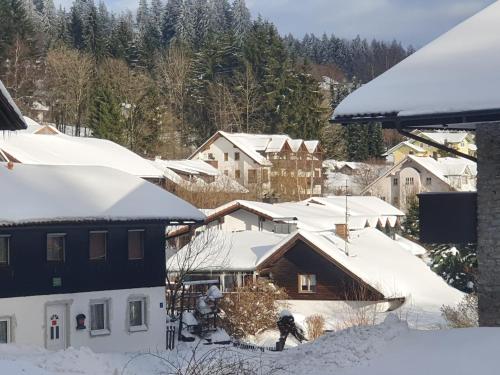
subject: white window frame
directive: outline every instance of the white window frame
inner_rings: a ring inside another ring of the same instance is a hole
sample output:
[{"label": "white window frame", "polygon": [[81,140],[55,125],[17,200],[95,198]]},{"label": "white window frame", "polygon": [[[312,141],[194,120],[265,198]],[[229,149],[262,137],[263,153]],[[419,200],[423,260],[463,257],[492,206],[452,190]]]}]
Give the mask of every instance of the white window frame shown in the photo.
[{"label": "white window frame", "polygon": [[[100,299],[98,300],[91,300],[89,304],[89,330],[91,336],[97,336],[110,335],[111,333],[109,316],[110,304],[110,299]],[[104,317],[103,316],[104,322],[104,329],[92,330],[92,306],[100,305],[104,305],[103,313]]]},{"label": "white window frame", "polygon": [[[317,293],[317,275],[315,274],[298,274],[298,289],[299,293],[304,294],[313,294]],[[303,291],[302,287],[303,283],[303,278],[306,278],[306,282],[308,289]],[[311,276],[314,276],[314,284],[311,282],[312,280]],[[315,290],[313,291],[311,287],[313,284],[315,288]]]},{"label": "white window frame", "polygon": [[7,342],[5,343],[11,343],[12,341],[12,321],[11,317],[7,317],[9,316],[5,317],[0,317],[0,321],[5,321],[7,324],[7,333],[6,338],[7,336]]},{"label": "white window frame", "polygon": [[[148,309],[147,298],[143,296],[137,296],[128,298],[127,303],[127,323],[129,332],[139,332],[148,330],[147,317]],[[142,314],[142,320],[141,325],[133,326],[132,327],[130,319],[131,303],[134,302],[141,302]]]},{"label": "white window frame", "polygon": [[6,263],[0,263],[0,267],[2,266],[6,266],[10,265],[10,241],[11,235],[0,235],[0,239],[5,238],[7,239],[7,259]]}]

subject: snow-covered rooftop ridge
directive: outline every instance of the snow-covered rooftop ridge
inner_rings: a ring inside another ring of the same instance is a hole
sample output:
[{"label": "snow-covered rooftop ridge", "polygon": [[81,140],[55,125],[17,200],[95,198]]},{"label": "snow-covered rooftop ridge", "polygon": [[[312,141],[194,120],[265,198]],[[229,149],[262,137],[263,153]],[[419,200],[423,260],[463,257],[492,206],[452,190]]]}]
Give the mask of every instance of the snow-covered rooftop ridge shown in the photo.
[{"label": "snow-covered rooftop ridge", "polygon": [[220,174],[220,171],[209,164],[201,160],[196,159],[194,160],[185,159],[179,160],[167,160],[156,158],[153,163],[162,169],[165,168],[181,173],[191,175],[199,175],[199,174],[211,176],[216,176]]},{"label": "snow-covered rooftop ridge", "polygon": [[349,95],[335,110],[334,117],[373,117],[389,114],[403,116],[438,114],[490,110],[499,110],[498,92],[500,85],[500,76],[497,72],[500,64],[500,21],[500,2],[496,2],[460,24],[413,54],[380,76]]},{"label": "snow-covered rooftop ridge", "polygon": [[25,122],[22,114],[5,87],[2,81],[0,81],[0,130],[18,130],[25,129],[27,126]]},{"label": "snow-covered rooftop ridge", "polygon": [[[131,151],[109,140],[68,136],[57,131],[53,134],[31,134],[27,131],[0,136],[0,149],[11,156],[16,160],[24,164],[49,165],[66,165],[99,166],[111,167],[143,178],[163,178],[162,172],[148,161]],[[37,132],[36,122],[30,120],[30,130]]]},{"label": "snow-covered rooftop ridge", "polygon": [[396,298],[403,297],[419,303],[444,304],[454,305],[462,298],[463,293],[447,285],[445,281],[436,274],[421,260],[413,255],[398,242],[393,240],[375,228],[367,228],[362,230],[351,232],[347,247],[345,241],[330,232],[317,233],[304,230],[300,230],[286,238],[263,255],[258,263],[258,267],[264,265],[286,244],[297,239],[303,238],[319,250],[336,264],[344,268],[370,286],[383,294],[385,298]]},{"label": "snow-covered rooftop ridge", "polygon": [[13,169],[8,169],[6,163],[0,163],[0,225],[10,225],[36,223],[94,221],[147,221],[151,220],[168,221],[200,221],[205,219],[205,215],[188,203],[159,187],[140,178],[112,168],[89,166],[48,166],[20,164],[15,163]]}]

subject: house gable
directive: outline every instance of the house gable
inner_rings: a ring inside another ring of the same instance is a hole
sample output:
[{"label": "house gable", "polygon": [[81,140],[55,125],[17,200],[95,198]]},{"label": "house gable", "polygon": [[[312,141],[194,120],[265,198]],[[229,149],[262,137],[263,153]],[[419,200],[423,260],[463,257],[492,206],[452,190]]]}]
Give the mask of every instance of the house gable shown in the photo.
[{"label": "house gable", "polygon": [[[291,299],[319,300],[384,300],[384,295],[371,287],[350,271],[343,267],[300,235],[297,235],[257,268],[261,276],[269,276],[279,286],[284,288]],[[317,285],[315,293],[300,293],[298,287],[298,278],[300,274],[312,274],[316,276]]]}]

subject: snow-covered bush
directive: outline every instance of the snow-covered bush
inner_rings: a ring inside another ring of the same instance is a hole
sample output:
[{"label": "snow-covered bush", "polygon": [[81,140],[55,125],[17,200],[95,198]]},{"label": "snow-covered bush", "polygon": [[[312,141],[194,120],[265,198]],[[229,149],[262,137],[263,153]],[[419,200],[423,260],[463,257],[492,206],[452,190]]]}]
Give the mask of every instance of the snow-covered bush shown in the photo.
[{"label": "snow-covered bush", "polygon": [[431,260],[431,269],[446,280],[448,284],[462,291],[469,293],[476,291],[475,278],[477,267],[477,262],[476,247],[474,244],[466,245],[438,245],[430,246],[429,253]]},{"label": "snow-covered bush", "polygon": [[477,296],[473,294],[470,294],[465,296],[461,302],[455,307],[449,306],[442,306],[441,311],[443,316],[451,328],[459,328],[478,327],[478,301]]},{"label": "snow-covered bush", "polygon": [[288,299],[285,290],[264,281],[258,281],[257,283],[237,288],[234,293],[226,294],[221,302],[220,306],[224,313],[222,320],[224,328],[234,337],[242,338],[250,335],[254,335],[263,330],[271,328],[276,328],[278,311],[276,301]]},{"label": "snow-covered bush", "polygon": [[321,336],[324,332],[325,328],[325,319],[322,315],[316,314],[318,315],[312,315],[307,317],[305,321],[309,340],[314,340]]}]

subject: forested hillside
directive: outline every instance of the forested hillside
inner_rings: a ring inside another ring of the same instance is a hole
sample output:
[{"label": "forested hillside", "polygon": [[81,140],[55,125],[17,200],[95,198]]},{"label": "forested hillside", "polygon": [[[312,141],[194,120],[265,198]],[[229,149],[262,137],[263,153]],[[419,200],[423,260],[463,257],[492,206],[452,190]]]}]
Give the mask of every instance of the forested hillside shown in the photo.
[{"label": "forested hillside", "polygon": [[[90,0],[75,0],[69,9],[56,9],[52,0],[5,0],[0,2],[0,77],[24,111],[29,114],[34,102],[39,102],[51,108],[45,119],[62,126],[90,127],[96,136],[111,139],[145,156],[184,157],[189,151],[189,147],[198,145],[216,130],[259,132],[280,132],[303,138],[322,138],[331,156],[362,159],[379,155],[382,148],[380,128],[368,135],[370,141],[362,139],[361,153],[352,151],[354,146],[348,132],[327,124],[333,104],[360,82],[365,82],[404,58],[409,52],[397,43],[367,42],[359,38],[349,41],[333,37],[306,36],[301,42],[290,36],[282,38],[274,25],[262,18],[252,19],[244,0],[143,0],[139,0],[137,10],[118,14],[109,11],[103,2],[97,4]],[[319,86],[320,72],[338,72],[327,88]]]}]

